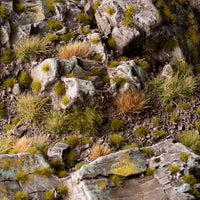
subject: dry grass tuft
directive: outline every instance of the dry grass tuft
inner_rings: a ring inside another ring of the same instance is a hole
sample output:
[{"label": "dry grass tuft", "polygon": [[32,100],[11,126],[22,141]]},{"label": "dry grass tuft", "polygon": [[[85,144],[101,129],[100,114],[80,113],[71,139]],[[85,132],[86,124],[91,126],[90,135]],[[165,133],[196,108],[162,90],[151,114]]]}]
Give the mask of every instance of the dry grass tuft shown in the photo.
[{"label": "dry grass tuft", "polygon": [[119,94],[119,95],[116,100],[116,104],[120,109],[122,114],[123,113],[138,113],[142,110],[148,107],[144,104],[146,104],[145,95],[145,94],[137,90],[134,90],[132,89],[124,93]]},{"label": "dry grass tuft", "polygon": [[102,156],[103,156],[107,155],[111,153],[111,149],[105,145],[94,145],[92,149],[91,150],[90,156],[89,156],[92,161],[93,161]]},{"label": "dry grass tuft", "polygon": [[28,152],[28,151],[32,146],[32,142],[31,138],[28,138],[24,136],[18,140],[13,147],[13,151],[17,153],[21,153]]},{"label": "dry grass tuft", "polygon": [[69,59],[74,56],[79,57],[86,58],[93,54],[91,53],[93,52],[89,45],[83,42],[72,42],[74,43],[69,43],[65,46],[61,47],[58,54],[59,58],[64,59]]}]

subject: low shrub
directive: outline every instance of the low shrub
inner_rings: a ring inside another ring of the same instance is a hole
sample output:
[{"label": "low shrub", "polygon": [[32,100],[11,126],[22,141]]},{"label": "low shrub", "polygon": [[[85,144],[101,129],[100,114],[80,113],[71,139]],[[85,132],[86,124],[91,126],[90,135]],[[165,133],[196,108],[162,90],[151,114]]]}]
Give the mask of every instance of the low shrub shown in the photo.
[{"label": "low shrub", "polygon": [[18,58],[22,60],[23,61],[28,61],[36,57],[37,56],[42,54],[46,52],[47,43],[48,43],[47,41],[39,38],[40,37],[34,36],[36,37],[28,37],[19,42],[19,44],[17,44],[15,50]]},{"label": "low shrub", "polygon": [[169,169],[172,175],[173,175],[180,171],[180,170],[179,166],[175,165],[169,165]]},{"label": "low shrub", "polygon": [[59,30],[63,28],[63,24],[62,26],[61,22],[57,21],[53,19],[49,19],[48,22],[48,27],[51,29],[57,31],[55,30]]},{"label": "low shrub", "polygon": [[4,64],[10,64],[16,57],[15,51],[9,48],[8,49],[4,49],[3,51],[3,55],[1,59]]},{"label": "low shrub", "polygon": [[119,175],[113,174],[115,175],[111,175],[109,178],[110,181],[115,185],[119,187],[120,185],[121,187],[124,181],[124,177]]},{"label": "low shrub", "polygon": [[98,129],[98,127],[102,122],[102,113],[97,107],[94,107],[90,108],[86,108],[85,112],[76,110],[74,113],[70,114],[69,119],[69,123],[74,130],[76,131],[80,131],[80,133],[84,134],[88,135],[87,134],[91,135],[92,134],[96,134]]},{"label": "low shrub", "polygon": [[113,119],[111,122],[110,126],[111,130],[117,130],[115,131],[123,130],[125,126],[124,122],[121,120],[114,118]]},{"label": "low shrub", "polygon": [[63,112],[57,111],[51,111],[46,118],[45,124],[45,128],[50,132],[54,134],[64,134],[67,130],[68,120],[67,122],[67,117]]},{"label": "low shrub", "polygon": [[94,145],[90,152],[89,158],[93,161],[102,156],[103,156],[107,155],[111,153],[111,150],[108,146],[104,145]]},{"label": "low shrub", "polygon": [[58,51],[58,54],[59,58],[64,59],[69,59],[74,56],[78,57],[87,58],[91,55],[92,55],[93,52],[89,45],[83,42],[72,42],[74,43],[69,43],[65,46],[61,47]]},{"label": "low shrub", "polygon": [[135,130],[136,134],[140,137],[146,137],[149,133],[150,135],[150,132],[148,128],[146,127],[140,127]]},{"label": "low shrub", "polygon": [[120,93],[117,97],[116,101],[116,105],[117,105],[121,112],[122,113],[138,113],[142,111],[143,109],[147,108],[146,103],[145,97],[144,93],[141,92],[137,90],[130,90],[124,93]]},{"label": "low shrub", "polygon": [[68,146],[73,148],[79,145],[80,143],[80,138],[79,138],[75,136],[69,136],[66,142],[66,143]]},{"label": "low shrub", "polygon": [[17,80],[14,78],[10,78],[12,79],[7,79],[7,80],[3,82],[3,85],[6,89],[10,87],[12,88],[16,82]]},{"label": "low shrub", "polygon": [[124,138],[123,137],[116,134],[112,134],[114,135],[110,135],[109,137],[111,141],[112,144],[117,147],[123,144],[124,144]]}]

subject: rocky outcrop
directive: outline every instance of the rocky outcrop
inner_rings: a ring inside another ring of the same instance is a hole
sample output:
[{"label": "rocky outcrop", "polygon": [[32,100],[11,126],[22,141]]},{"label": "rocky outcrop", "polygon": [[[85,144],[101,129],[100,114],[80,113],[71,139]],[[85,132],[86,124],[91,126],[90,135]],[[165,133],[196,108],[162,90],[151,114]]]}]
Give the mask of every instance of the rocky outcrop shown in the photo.
[{"label": "rocky outcrop", "polygon": [[[198,161],[200,157],[196,155],[180,143],[173,143],[171,139],[170,140],[166,140],[150,147],[151,150],[154,154],[154,156],[148,159],[138,148],[133,148],[129,150],[120,151],[103,157],[101,157],[87,165],[82,166],[80,170],[72,174],[70,179],[66,181],[70,192],[70,199],[75,200],[89,200],[108,199],[112,200],[117,198],[121,200],[125,198],[128,199],[152,199],[157,200],[196,199],[188,193],[192,186],[183,182],[183,175],[187,175],[189,172],[197,177],[200,165]],[[125,177],[123,186],[119,187],[115,186],[108,177],[113,174],[115,174]],[[177,165],[180,169],[177,174],[172,174],[169,169],[169,165]],[[189,155],[189,159],[186,163],[181,160],[179,156],[183,153],[187,153]],[[147,168],[154,168],[154,176],[144,176]],[[191,170],[195,167],[196,170]]]}]

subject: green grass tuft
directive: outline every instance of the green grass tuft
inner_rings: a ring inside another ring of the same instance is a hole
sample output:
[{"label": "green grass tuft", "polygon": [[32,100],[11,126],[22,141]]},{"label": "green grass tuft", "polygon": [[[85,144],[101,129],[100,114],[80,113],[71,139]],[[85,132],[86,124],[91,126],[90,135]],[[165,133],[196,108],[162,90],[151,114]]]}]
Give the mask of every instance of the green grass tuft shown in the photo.
[{"label": "green grass tuft", "polygon": [[117,147],[124,144],[124,138],[123,137],[116,134],[112,134],[114,135],[110,135],[109,137],[111,141],[112,144]]},{"label": "green grass tuft", "polygon": [[171,117],[171,121],[175,123],[177,123],[181,120],[179,116],[177,115],[172,115]]},{"label": "green grass tuft", "polygon": [[60,22],[53,19],[49,19],[48,22],[48,26],[49,28],[54,30],[58,30],[62,29],[63,26]]},{"label": "green grass tuft", "polygon": [[180,170],[179,166],[175,165],[169,165],[169,169],[172,175],[173,175],[180,171]]},{"label": "green grass tuft", "polygon": [[65,83],[60,82],[58,83],[54,86],[54,91],[57,97],[58,96],[59,97],[65,95],[66,92]]},{"label": "green grass tuft", "polygon": [[159,127],[162,123],[162,119],[158,118],[154,118],[156,119],[153,119],[152,123],[157,126]]},{"label": "green grass tuft", "polygon": [[75,167],[76,170],[78,170],[83,166],[89,164],[86,162],[80,162],[82,163],[78,163]]},{"label": "green grass tuft", "polygon": [[9,15],[7,11],[4,6],[0,6],[0,16],[5,20],[9,19]]},{"label": "green grass tuft", "polygon": [[95,37],[97,38],[93,38],[91,41],[92,44],[96,44],[97,45],[100,41],[99,37]]},{"label": "green grass tuft", "polygon": [[44,199],[47,200],[56,200],[56,199],[53,192],[51,191],[47,191],[45,194],[45,195]]},{"label": "green grass tuft", "polygon": [[67,186],[61,186],[58,190],[59,194],[62,195],[67,195],[68,194],[68,190]]},{"label": "green grass tuft", "polygon": [[133,18],[132,20],[133,16],[133,15],[135,11],[135,6],[134,5],[130,5],[130,7],[129,5],[127,9],[126,9],[124,22],[125,26],[130,27],[134,26],[133,25]]},{"label": "green grass tuft", "polygon": [[153,168],[149,168],[146,170],[146,174],[144,175],[149,176],[154,176],[154,173],[155,169]]},{"label": "green grass tuft", "polygon": [[139,127],[141,128],[137,128],[135,132],[136,132],[136,134],[140,137],[146,137],[150,132],[148,128],[146,127]]},{"label": "green grass tuft", "polygon": [[50,71],[50,68],[49,63],[47,63],[43,65],[41,69],[42,69],[43,72],[46,73]]},{"label": "green grass tuft", "polygon": [[21,72],[20,76],[19,77],[19,81],[18,79],[20,87],[26,89],[24,88],[29,88],[31,84],[32,80],[32,79],[29,73],[27,72]]},{"label": "green grass tuft", "polygon": [[52,41],[57,41],[58,40],[58,36],[55,34],[49,34],[47,35],[43,38],[43,39],[49,42]]},{"label": "green grass tuft", "polygon": [[111,37],[110,37],[107,42],[108,45],[111,50],[115,50],[116,48],[116,41]]},{"label": "green grass tuft", "polygon": [[142,149],[142,152],[147,154],[149,157],[153,156],[153,153],[151,149],[146,147]]},{"label": "green grass tuft", "polygon": [[85,35],[87,35],[90,31],[90,29],[85,26],[84,25],[81,29],[82,33]]},{"label": "green grass tuft", "polygon": [[53,0],[46,0],[47,7],[49,11],[54,13],[56,8]]},{"label": "green grass tuft", "polygon": [[60,36],[60,40],[61,40],[67,43],[73,38],[74,38],[74,34],[72,31],[71,33],[67,33],[65,34]]},{"label": "green grass tuft", "polygon": [[77,155],[72,151],[70,151],[66,157],[67,161],[70,165],[70,166],[74,166],[77,159]]},{"label": "green grass tuft", "polygon": [[120,185],[121,187],[124,181],[124,177],[119,175],[113,174],[115,175],[111,175],[109,178],[110,181],[115,185],[119,187]]},{"label": "green grass tuft", "polygon": [[30,199],[28,195],[28,193],[24,192],[18,191],[15,195],[14,199],[17,200],[29,200]]},{"label": "green grass tuft", "polygon": [[196,114],[200,115],[200,108],[198,108],[197,107]]},{"label": "green grass tuft", "polygon": [[81,141],[79,140],[81,139],[75,136],[69,136],[66,142],[66,143],[68,146],[73,148],[79,145]]},{"label": "green grass tuft", "polygon": [[37,168],[34,170],[34,174],[41,176],[45,176],[46,178],[50,178],[51,174],[52,176],[53,170],[50,168]]},{"label": "green grass tuft", "polygon": [[125,150],[137,147],[139,146],[135,143],[133,144],[124,146],[122,149],[123,150]]},{"label": "green grass tuft", "polygon": [[141,61],[143,60],[137,62],[137,63],[142,69],[146,71],[150,71],[151,69],[150,64],[146,61]]},{"label": "green grass tuft", "polygon": [[63,96],[62,100],[62,104],[66,106],[69,102],[69,100],[68,96]]},{"label": "green grass tuft", "polygon": [[114,118],[113,119],[111,122],[110,126],[111,130],[117,130],[115,131],[123,130],[125,126],[124,122],[121,120]]},{"label": "green grass tuft", "polygon": [[118,65],[118,61],[110,61],[109,66],[111,68],[116,68]]},{"label": "green grass tuft", "polygon": [[128,81],[126,78],[122,77],[116,77],[114,80],[114,81],[116,84],[118,88],[120,88],[124,86]]},{"label": "green grass tuft", "polygon": [[165,131],[161,130],[157,130],[155,133],[155,135],[161,138],[165,136],[166,132],[165,134]]},{"label": "green grass tuft", "polygon": [[172,113],[174,110],[173,106],[170,104],[168,104],[165,109],[166,112],[168,113]]},{"label": "green grass tuft", "polygon": [[187,174],[189,175],[185,175],[183,178],[185,182],[186,183],[190,184],[192,187],[195,183],[196,184],[197,181],[193,175]]},{"label": "green grass tuft", "polygon": [[200,134],[200,121],[197,121],[195,124],[195,128]]},{"label": "green grass tuft", "polygon": [[22,171],[19,171],[17,174],[16,179],[17,181],[22,182],[26,181],[27,179],[28,178],[26,173]]},{"label": "green grass tuft", "polygon": [[3,63],[6,64],[10,64],[16,57],[15,51],[9,48],[8,49],[4,49],[3,52],[3,57],[1,58]]},{"label": "green grass tuft", "polygon": [[100,3],[98,0],[96,0],[94,4],[93,11],[94,9],[94,13],[96,13],[96,11],[101,4]]},{"label": "green grass tuft", "polygon": [[166,49],[170,51],[172,51],[176,48],[178,44],[178,40],[171,38],[164,44],[163,48],[164,46],[164,49]]},{"label": "green grass tuft", "polygon": [[25,4],[14,4],[14,10],[19,14],[23,13],[26,9],[26,8]]},{"label": "green grass tuft", "polygon": [[4,117],[6,113],[4,105],[0,102],[0,118],[3,118]]},{"label": "green grass tuft", "polygon": [[110,16],[114,15],[116,11],[115,9],[109,6],[107,6],[106,11],[106,13]]},{"label": "green grass tuft", "polygon": [[3,85],[6,89],[10,87],[12,88],[16,82],[16,79],[14,78],[10,78],[12,79],[7,79],[7,80],[3,82]]},{"label": "green grass tuft", "polygon": [[37,80],[35,81],[33,81],[31,85],[32,91],[36,94],[38,94],[41,90],[41,83]]},{"label": "green grass tuft", "polygon": [[90,18],[87,16],[83,14],[85,13],[82,13],[78,15],[77,18],[79,21],[80,22],[84,24],[82,25],[89,25],[91,22]]},{"label": "green grass tuft", "polygon": [[187,162],[189,155],[186,153],[181,153],[180,158],[183,162]]},{"label": "green grass tuft", "polygon": [[189,109],[189,105],[188,104],[184,102],[185,103],[179,104],[179,108],[183,110],[188,110]]}]

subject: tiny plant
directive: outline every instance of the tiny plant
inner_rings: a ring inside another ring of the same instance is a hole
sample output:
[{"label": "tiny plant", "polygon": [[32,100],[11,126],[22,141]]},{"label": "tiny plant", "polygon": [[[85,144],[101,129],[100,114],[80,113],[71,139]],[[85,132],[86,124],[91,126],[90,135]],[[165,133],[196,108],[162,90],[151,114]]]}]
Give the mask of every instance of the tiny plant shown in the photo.
[{"label": "tiny plant", "polygon": [[115,131],[123,130],[125,125],[123,121],[115,118],[113,118],[113,120],[111,122],[110,126],[111,130],[117,130]]},{"label": "tiny plant", "polygon": [[200,121],[197,121],[195,124],[195,128],[199,133],[200,131]]},{"label": "tiny plant", "polygon": [[107,6],[106,11],[106,12],[109,16],[113,16],[111,15],[115,14],[116,10],[113,8],[109,6]]},{"label": "tiny plant", "polygon": [[115,50],[116,48],[116,41],[111,37],[110,37],[107,42],[108,45],[111,50]]},{"label": "tiny plant", "polygon": [[157,126],[160,126],[162,124],[162,120],[160,118],[157,118],[153,119],[152,123]]},{"label": "tiny plant", "polygon": [[122,77],[116,77],[114,80],[115,84],[116,82],[117,87],[119,87],[119,88],[124,86],[128,81],[126,78]]},{"label": "tiny plant", "polygon": [[119,175],[113,174],[115,175],[111,175],[109,178],[110,181],[115,185],[119,187],[120,186],[122,186],[124,179],[124,177]]},{"label": "tiny plant", "polygon": [[127,6],[129,7],[126,9],[124,22],[125,26],[129,27],[133,26],[133,20],[132,22],[133,15],[135,11],[135,6],[133,5],[129,5],[131,6]]},{"label": "tiny plant", "polygon": [[0,6],[0,16],[5,20],[9,19],[9,15],[7,11],[4,6]]},{"label": "tiny plant", "polygon": [[3,118],[5,115],[6,114],[4,105],[0,102],[0,118]]},{"label": "tiny plant", "polygon": [[146,71],[150,71],[151,69],[150,64],[146,61],[141,61],[143,60],[137,62],[137,63],[142,69]]},{"label": "tiny plant", "polygon": [[16,57],[15,51],[9,48],[8,49],[4,49],[3,52],[2,62],[5,64],[10,64]]},{"label": "tiny plant", "polygon": [[69,136],[66,142],[66,143],[68,146],[73,148],[79,145],[80,143],[80,138],[79,138],[75,136]]},{"label": "tiny plant", "polygon": [[55,200],[55,197],[53,192],[51,191],[47,191],[45,194],[45,195],[44,199],[47,200]]},{"label": "tiny plant", "polygon": [[88,28],[85,26],[84,25],[81,29],[82,33],[85,35],[86,35],[90,32],[89,28]]},{"label": "tiny plant", "polygon": [[52,169],[48,168],[37,168],[34,170],[34,174],[41,176],[46,176],[44,177],[48,178],[52,175],[53,171]]},{"label": "tiny plant", "polygon": [[14,199],[17,200],[29,200],[30,199],[28,195],[28,193],[24,192],[18,191],[15,195]]},{"label": "tiny plant", "polygon": [[31,85],[32,91],[36,94],[38,94],[39,93],[41,89],[41,85],[40,81],[36,80],[37,81],[33,81]]},{"label": "tiny plant", "polygon": [[172,175],[173,175],[180,171],[180,170],[179,166],[175,165],[169,165],[169,169]]},{"label": "tiny plant", "polygon": [[100,41],[99,37],[95,37],[97,38],[93,38],[91,41],[92,44],[96,44],[97,45]]},{"label": "tiny plant", "polygon": [[94,4],[93,11],[94,9],[94,13],[96,13],[96,11],[100,5],[100,2],[97,0],[96,0]]},{"label": "tiny plant", "polygon": [[181,153],[180,158],[183,162],[187,162],[189,155],[186,153]]},{"label": "tiny plant", "polygon": [[164,48],[170,51],[174,50],[178,44],[178,40],[171,38],[164,44]]},{"label": "tiny plant", "polygon": [[173,106],[170,104],[168,104],[165,109],[166,112],[169,113],[173,112],[174,110]]},{"label": "tiny plant", "polygon": [[142,152],[147,154],[149,157],[153,155],[153,153],[151,149],[146,147],[142,149]]},{"label": "tiny plant", "polygon": [[67,186],[61,186],[58,190],[60,195],[67,195],[68,194],[68,190]]},{"label": "tiny plant", "polygon": [[109,66],[111,68],[116,68],[118,65],[118,61],[110,61]]},{"label": "tiny plant", "polygon": [[149,176],[153,176],[154,174],[155,169],[153,168],[149,168],[146,170],[146,174],[144,175]]},{"label": "tiny plant", "polygon": [[63,96],[62,100],[62,104],[66,106],[69,102],[69,100],[68,96]]},{"label": "tiny plant", "polygon": [[47,35],[43,38],[43,39],[49,42],[58,40],[58,36],[55,34],[49,34]]},{"label": "tiny plant", "polygon": [[23,4],[14,4],[14,11],[15,9],[17,13],[20,14],[22,13],[26,10],[26,6]]},{"label": "tiny plant", "polygon": [[96,54],[93,58],[93,60],[97,61],[102,62],[102,56],[98,54]]},{"label": "tiny plant", "polygon": [[25,88],[29,88],[31,84],[32,80],[32,79],[29,73],[27,72],[21,72],[20,76],[19,77],[19,83],[20,87]]},{"label": "tiny plant", "polygon": [[67,155],[66,157],[67,161],[70,165],[70,166],[74,166],[77,159],[77,155],[72,151],[70,151]]},{"label": "tiny plant", "polygon": [[165,131],[161,130],[157,130],[155,133],[155,135],[161,138],[164,137],[165,133],[166,135]]},{"label": "tiny plant", "polygon": [[13,127],[13,125],[11,124],[7,124],[4,126],[4,130],[7,132],[10,131]]},{"label": "tiny plant", "polygon": [[146,127],[139,127],[141,128],[137,128],[135,132],[136,132],[136,134],[140,137],[146,137],[150,132],[148,128]]},{"label": "tiny plant", "polygon": [[74,37],[74,33],[72,31],[71,33],[67,33],[63,35],[60,36],[60,40],[61,40],[67,43]]},{"label": "tiny plant", "polygon": [[65,95],[66,92],[65,83],[59,82],[54,86],[54,91],[57,97],[58,95],[58,97],[61,96]]},{"label": "tiny plant", "polygon": [[82,13],[78,15],[77,18],[82,24],[83,22],[83,25],[87,25],[91,23],[91,22],[90,18]]},{"label": "tiny plant", "polygon": [[188,104],[184,102],[185,103],[179,104],[179,108],[183,110],[188,110],[189,109],[189,105]]},{"label": "tiny plant", "polygon": [[80,162],[82,163],[78,163],[75,167],[76,170],[78,170],[83,166],[89,164],[86,162]]},{"label": "tiny plant", "polygon": [[21,171],[20,170],[17,174],[16,179],[17,181],[22,182],[27,180],[27,174],[25,172]]},{"label": "tiny plant", "polygon": [[114,134],[108,137],[110,138],[112,144],[117,147],[123,144],[124,144],[124,138],[123,137],[116,134]]},{"label": "tiny plant", "polygon": [[118,59],[121,61],[128,61],[129,59],[127,57],[123,56]]},{"label": "tiny plant", "polygon": [[133,144],[124,146],[122,149],[123,150],[125,150],[137,147],[139,146],[135,143]]},{"label": "tiny plant", "polygon": [[41,69],[42,69],[43,72],[46,73],[50,71],[50,68],[49,63],[47,63],[43,65]]},{"label": "tiny plant", "polygon": [[10,88],[12,88],[16,82],[16,79],[14,78],[10,78],[12,79],[7,79],[7,80],[3,82],[3,86],[6,88],[12,87]]},{"label": "tiny plant", "polygon": [[200,115],[200,108],[198,107],[196,111],[196,114]]},{"label": "tiny plant", "polygon": [[175,123],[178,123],[180,121],[180,117],[176,115],[172,115],[171,117],[171,121]]},{"label": "tiny plant", "polygon": [[193,175],[187,174],[189,175],[185,175],[183,178],[185,182],[186,183],[190,184],[192,187],[195,183],[196,184],[197,181]]},{"label": "tiny plant", "polygon": [[55,10],[56,8],[53,0],[46,0],[47,7],[50,12],[55,12]]},{"label": "tiny plant", "polygon": [[63,25],[59,22],[53,19],[49,19],[48,22],[48,27],[53,30],[58,30],[62,29]]},{"label": "tiny plant", "polygon": [[93,148],[92,148],[89,156],[92,161],[93,161],[102,156],[103,156],[107,155],[111,153],[111,150],[108,146],[104,145],[94,145]]}]

